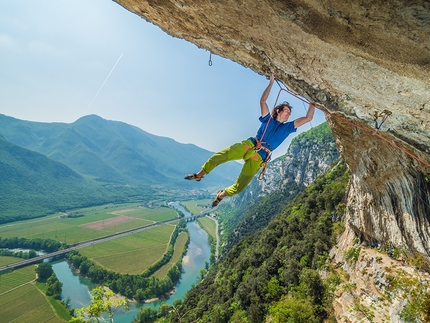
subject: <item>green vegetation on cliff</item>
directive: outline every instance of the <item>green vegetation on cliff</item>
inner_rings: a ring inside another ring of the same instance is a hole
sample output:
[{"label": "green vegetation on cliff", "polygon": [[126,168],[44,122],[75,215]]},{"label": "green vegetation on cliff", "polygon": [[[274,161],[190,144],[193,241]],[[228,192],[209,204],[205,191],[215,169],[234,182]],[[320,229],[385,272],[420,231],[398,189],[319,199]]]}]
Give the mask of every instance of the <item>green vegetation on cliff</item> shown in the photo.
[{"label": "green vegetation on cliff", "polygon": [[[317,271],[324,265],[329,251],[335,241],[335,219],[341,217],[344,207],[342,202],[349,176],[344,163],[339,163],[318,179],[282,210],[266,228],[242,240],[226,255],[225,259],[212,269],[202,282],[188,292],[183,303],[177,306],[179,311],[172,315],[171,320],[176,322],[178,313],[181,317],[181,322],[192,322],[200,319],[199,322],[263,322],[269,314],[273,322],[321,322],[330,317],[331,307],[331,290],[328,282],[322,280]],[[265,205],[270,205],[270,201],[265,201]],[[258,221],[257,214],[254,221]]]}]

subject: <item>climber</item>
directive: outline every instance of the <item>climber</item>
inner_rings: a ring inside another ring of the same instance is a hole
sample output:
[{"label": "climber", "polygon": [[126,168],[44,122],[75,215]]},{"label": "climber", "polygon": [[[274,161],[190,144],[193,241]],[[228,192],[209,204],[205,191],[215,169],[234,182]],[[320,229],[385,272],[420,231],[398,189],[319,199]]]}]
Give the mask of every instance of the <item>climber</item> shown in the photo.
[{"label": "climber", "polygon": [[311,121],[313,117],[315,108],[314,104],[310,103],[306,116],[298,118],[293,121],[287,122],[291,114],[292,108],[288,102],[284,102],[276,106],[271,113],[266,102],[275,79],[273,74],[271,74],[269,84],[263,92],[260,100],[261,116],[259,119],[261,123],[256,136],[235,144],[211,156],[204,164],[199,172],[186,175],[184,179],[200,181],[207,174],[219,165],[228,161],[243,159],[244,163],[240,174],[237,178],[234,184],[218,192],[216,197],[211,206],[216,207],[225,196],[232,196],[243,191],[263,165],[262,174],[259,175],[264,177],[264,170],[271,156],[271,152],[275,149],[287,138],[290,133],[296,132],[297,128]]}]

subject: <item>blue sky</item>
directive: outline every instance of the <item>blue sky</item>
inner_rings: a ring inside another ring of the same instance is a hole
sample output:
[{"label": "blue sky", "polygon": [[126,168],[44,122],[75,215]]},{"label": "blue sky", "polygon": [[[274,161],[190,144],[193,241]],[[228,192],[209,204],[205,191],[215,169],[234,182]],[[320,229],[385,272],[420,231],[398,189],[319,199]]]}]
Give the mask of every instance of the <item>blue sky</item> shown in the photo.
[{"label": "blue sky", "polygon": [[[172,138],[181,143],[191,143],[211,151],[217,151],[243,139],[254,136],[259,126],[259,99],[268,82],[267,78],[224,58],[212,55],[212,67],[208,63],[210,53],[190,43],[166,34],[158,27],[131,13],[111,0],[19,0],[5,0],[0,2],[0,113],[24,120],[44,122],[60,122],[71,123],[85,115],[96,114],[106,119],[126,122],[155,135]],[[284,93],[280,96],[280,101],[288,100],[295,107],[291,120],[306,114],[302,102]],[[275,151],[274,158],[286,153],[291,137]],[[269,107],[274,105],[279,86],[275,83],[268,101]],[[322,112],[317,109],[312,127],[326,120]],[[305,125],[300,130],[307,130],[311,125]]]}]

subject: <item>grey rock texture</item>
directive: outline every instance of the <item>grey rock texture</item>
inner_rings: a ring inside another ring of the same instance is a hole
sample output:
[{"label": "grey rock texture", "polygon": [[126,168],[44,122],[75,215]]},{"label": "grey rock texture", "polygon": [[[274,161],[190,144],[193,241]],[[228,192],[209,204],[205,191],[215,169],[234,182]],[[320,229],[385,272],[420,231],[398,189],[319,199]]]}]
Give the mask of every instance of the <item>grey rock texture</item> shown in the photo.
[{"label": "grey rock texture", "polygon": [[[272,72],[291,90],[316,103],[325,111],[342,156],[351,171],[352,177],[348,198],[348,221],[363,238],[388,244],[392,243],[430,255],[429,221],[430,217],[430,183],[427,181],[430,171],[430,2],[422,0],[405,2],[400,0],[382,1],[297,0],[293,1],[269,0],[248,1],[234,0],[205,1],[177,0],[116,0],[118,4],[160,27],[173,36],[185,39],[218,55],[228,58],[265,75]],[[384,110],[389,110],[392,114],[377,133],[373,134]]]}]

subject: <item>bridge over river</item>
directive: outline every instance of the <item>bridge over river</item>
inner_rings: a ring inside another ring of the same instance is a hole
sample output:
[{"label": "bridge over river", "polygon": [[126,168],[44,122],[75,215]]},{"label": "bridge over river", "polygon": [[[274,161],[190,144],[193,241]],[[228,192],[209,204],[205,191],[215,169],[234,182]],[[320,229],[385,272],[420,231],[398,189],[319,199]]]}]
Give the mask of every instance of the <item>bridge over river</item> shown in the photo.
[{"label": "bridge over river", "polygon": [[65,249],[50,253],[42,255],[29,259],[24,260],[14,263],[3,266],[0,266],[0,272],[5,270],[12,269],[25,266],[30,264],[39,262],[45,259],[65,254],[71,251],[110,240],[114,239],[135,233],[143,231],[169,223],[173,223],[179,221],[183,219],[187,221],[192,220],[212,212],[216,208],[212,208],[201,212],[201,213],[193,215],[166,221],[154,223],[153,224],[133,229],[104,237],[91,240],[77,244]]}]

